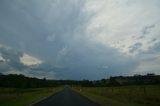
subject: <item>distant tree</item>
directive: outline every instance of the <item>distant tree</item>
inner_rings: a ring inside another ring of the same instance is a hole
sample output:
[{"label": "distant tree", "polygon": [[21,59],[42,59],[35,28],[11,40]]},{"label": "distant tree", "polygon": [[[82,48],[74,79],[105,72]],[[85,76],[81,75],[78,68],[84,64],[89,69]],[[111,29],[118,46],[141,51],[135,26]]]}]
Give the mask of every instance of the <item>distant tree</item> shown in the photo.
[{"label": "distant tree", "polygon": [[23,75],[12,74],[6,75],[0,74],[0,87],[8,87],[25,88],[32,88],[47,87],[51,87],[65,85],[70,85],[83,86],[87,87],[96,86],[111,86],[128,85],[138,85],[155,84],[160,84],[160,75],[147,74],[147,75],[129,76],[125,76],[111,77],[108,79],[94,80],[96,81],[82,80],[78,81],[72,80],[48,80],[45,78],[41,79],[29,77],[27,77]]}]

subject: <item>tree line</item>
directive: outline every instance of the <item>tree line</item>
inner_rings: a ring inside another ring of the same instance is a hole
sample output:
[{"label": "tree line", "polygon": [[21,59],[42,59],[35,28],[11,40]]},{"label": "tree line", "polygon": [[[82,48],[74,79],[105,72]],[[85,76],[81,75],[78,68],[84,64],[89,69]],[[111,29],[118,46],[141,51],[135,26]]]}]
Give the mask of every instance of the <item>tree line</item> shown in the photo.
[{"label": "tree line", "polygon": [[23,76],[25,75],[10,74],[6,75],[0,74],[0,87],[5,87],[22,88],[32,88],[49,87],[53,87],[66,85],[75,86],[95,87],[106,86],[116,86],[133,85],[147,85],[156,84],[160,84],[160,75],[151,74],[143,75],[125,76],[119,76],[111,77],[108,79],[104,79],[92,81],[86,80],[49,80],[44,78],[42,79],[35,78],[29,77]]}]

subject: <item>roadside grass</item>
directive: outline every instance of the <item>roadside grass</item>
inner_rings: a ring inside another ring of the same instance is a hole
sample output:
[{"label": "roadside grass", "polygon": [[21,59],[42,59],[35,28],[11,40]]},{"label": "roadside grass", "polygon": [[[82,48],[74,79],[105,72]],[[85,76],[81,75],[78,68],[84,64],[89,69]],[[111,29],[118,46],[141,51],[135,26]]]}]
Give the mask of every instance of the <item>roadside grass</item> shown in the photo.
[{"label": "roadside grass", "polygon": [[90,99],[98,103],[103,106],[160,106],[160,85],[148,85],[144,86],[130,86],[112,87],[74,87],[74,90]]},{"label": "roadside grass", "polygon": [[24,89],[16,88],[0,88],[0,106],[26,106],[44,97],[48,96],[57,92],[62,89],[57,87],[56,87],[54,88],[28,88]]}]

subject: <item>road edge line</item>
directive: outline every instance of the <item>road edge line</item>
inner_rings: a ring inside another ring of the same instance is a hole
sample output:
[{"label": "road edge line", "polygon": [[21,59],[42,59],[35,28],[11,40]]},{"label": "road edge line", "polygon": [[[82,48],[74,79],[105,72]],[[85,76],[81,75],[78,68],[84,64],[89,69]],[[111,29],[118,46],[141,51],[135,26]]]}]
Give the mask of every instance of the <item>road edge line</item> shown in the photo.
[{"label": "road edge line", "polygon": [[28,106],[33,106],[38,103],[52,96],[57,94],[63,90],[64,89],[62,89],[58,91],[49,95],[45,97],[44,97],[32,102],[31,104],[27,105]]}]

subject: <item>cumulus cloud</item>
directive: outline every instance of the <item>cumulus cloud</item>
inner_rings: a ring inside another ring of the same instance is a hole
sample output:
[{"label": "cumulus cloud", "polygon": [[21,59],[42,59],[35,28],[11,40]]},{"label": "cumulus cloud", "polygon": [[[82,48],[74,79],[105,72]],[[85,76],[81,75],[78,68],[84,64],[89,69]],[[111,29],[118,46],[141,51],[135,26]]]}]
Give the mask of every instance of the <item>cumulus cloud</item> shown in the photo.
[{"label": "cumulus cloud", "polygon": [[25,65],[29,65],[27,66],[34,65],[38,65],[42,63],[43,62],[35,57],[29,55],[25,53],[20,57],[21,64],[22,63]]}]

